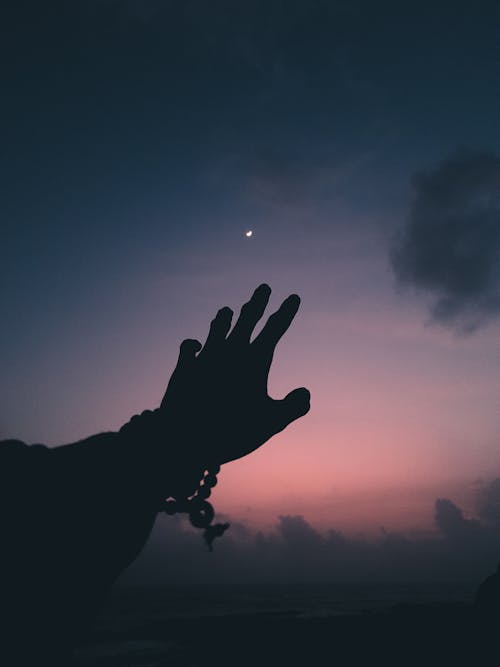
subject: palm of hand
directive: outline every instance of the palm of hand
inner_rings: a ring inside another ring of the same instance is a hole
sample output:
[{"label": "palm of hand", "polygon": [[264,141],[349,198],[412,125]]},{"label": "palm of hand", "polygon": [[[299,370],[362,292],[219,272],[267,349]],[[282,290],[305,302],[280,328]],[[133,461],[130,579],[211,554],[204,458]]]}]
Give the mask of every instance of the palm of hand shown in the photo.
[{"label": "palm of hand", "polygon": [[242,457],[256,449],[291,422],[307,413],[309,409],[309,392],[305,389],[296,389],[283,400],[273,400],[267,394],[267,380],[276,344],[288,328],[300,304],[299,297],[291,295],[270,318],[258,336],[250,343],[250,338],[257,323],[262,316],[270,296],[270,287],[262,284],[242,309],[238,321],[230,333],[232,312],[228,307],[220,310],[211,324],[210,331],[203,349],[199,341],[189,340],[182,342],[178,363],[167,388],[161,407],[168,416],[168,422],[177,424],[178,435],[187,451],[206,463],[223,463]]}]

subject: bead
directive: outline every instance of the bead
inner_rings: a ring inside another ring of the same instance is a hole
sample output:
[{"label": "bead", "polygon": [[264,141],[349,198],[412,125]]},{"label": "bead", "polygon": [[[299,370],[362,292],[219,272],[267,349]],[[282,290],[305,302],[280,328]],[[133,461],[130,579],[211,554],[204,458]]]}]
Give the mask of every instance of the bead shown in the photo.
[{"label": "bead", "polygon": [[190,504],[195,506],[190,509],[189,516],[190,521],[193,526],[199,528],[205,528],[209,526],[214,517],[214,510],[210,503],[204,501],[196,502],[194,501]]},{"label": "bead", "polygon": [[217,483],[217,479],[216,475],[211,474],[207,474],[203,481],[205,486],[214,487]]},{"label": "bead", "polygon": [[205,484],[199,488],[197,495],[197,497],[203,500],[204,500],[210,497],[211,493],[211,488]]},{"label": "bead", "polygon": [[[171,515],[182,512],[187,513],[190,521],[193,526],[200,529],[204,529],[204,539],[210,551],[212,551],[212,544],[214,539],[221,536],[228,528],[230,524],[221,524],[211,525],[215,514],[213,507],[207,500],[211,495],[212,489],[218,482],[217,475],[220,471],[220,465],[211,465],[202,470],[198,470],[198,476],[201,472],[204,476],[200,482],[200,475],[195,483],[194,474],[179,480],[177,484],[172,485],[168,499],[164,501],[160,511],[164,511],[167,515]],[[140,416],[149,418],[153,413],[146,411]]]},{"label": "bead", "polygon": [[170,500],[165,502],[165,505],[164,503],[163,510],[166,514],[171,515],[175,514],[178,510],[177,506],[177,502],[174,500]]},{"label": "bead", "polygon": [[213,552],[213,542],[215,538],[223,535],[226,530],[231,526],[228,522],[224,524],[220,524],[210,525],[205,529],[203,537],[208,547],[209,551]]}]

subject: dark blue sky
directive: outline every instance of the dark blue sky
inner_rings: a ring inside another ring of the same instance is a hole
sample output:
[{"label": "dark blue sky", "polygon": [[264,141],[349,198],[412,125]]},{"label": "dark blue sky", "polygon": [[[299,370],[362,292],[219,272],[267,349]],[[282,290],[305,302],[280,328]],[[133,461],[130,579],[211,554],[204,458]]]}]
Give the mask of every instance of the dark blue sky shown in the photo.
[{"label": "dark blue sky", "polygon": [[[491,387],[497,385],[495,336],[457,341],[447,332],[428,332],[421,303],[397,295],[388,257],[392,235],[408,217],[414,173],[434,167],[462,148],[496,154],[500,149],[500,10],[497,2],[457,3],[344,2],[307,0],[235,2],[226,1],[94,0],[63,2],[20,2],[1,9],[2,95],[0,310],[4,324],[0,332],[0,434],[57,443],[121,424],[134,412],[157,402],[183,336],[203,337],[208,320],[219,305],[237,306],[254,286],[266,279],[275,289],[277,299],[295,290],[305,298],[302,314],[274,380],[278,393],[298,384],[311,385],[317,411],[296,429],[294,466],[298,467],[303,440],[318,442],[316,456],[342,457],[338,475],[352,485],[363,459],[360,483],[369,483],[369,470],[385,470],[371,480],[381,488],[399,477],[445,476],[447,455],[460,442],[456,475],[472,469],[474,435],[482,425],[476,475],[498,463],[492,455],[498,420]],[[390,406],[402,395],[398,382],[413,385],[396,427]],[[255,468],[272,465],[278,454],[257,454]],[[407,430],[414,434],[407,450],[398,449],[398,437]],[[474,389],[457,393],[457,376],[468,377]],[[440,399],[426,404],[425,378]],[[382,404],[375,376],[383,379],[386,403]],[[344,449],[348,432],[356,433],[348,454]],[[250,242],[243,236],[246,229],[255,230]],[[243,487],[235,472],[234,489]]]}]

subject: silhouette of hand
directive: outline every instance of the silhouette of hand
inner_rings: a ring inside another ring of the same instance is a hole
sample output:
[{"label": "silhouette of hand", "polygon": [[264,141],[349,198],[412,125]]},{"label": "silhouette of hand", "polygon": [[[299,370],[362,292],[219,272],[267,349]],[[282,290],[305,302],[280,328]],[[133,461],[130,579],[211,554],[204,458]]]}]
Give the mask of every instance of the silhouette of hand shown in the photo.
[{"label": "silhouette of hand", "polygon": [[[251,336],[268,303],[271,288],[262,284],[242,309],[236,325],[231,329],[232,311],[227,307],[217,312],[204,346],[190,339],[182,343],[178,362],[159,409],[134,417],[116,433],[104,433],[50,450],[12,443],[4,450],[6,477],[3,487],[7,521],[3,522],[7,538],[2,544],[3,568],[13,586],[1,588],[9,613],[22,600],[26,601],[26,611],[12,614],[14,630],[19,617],[23,632],[29,627],[38,654],[42,643],[50,654],[64,641],[68,650],[94,614],[105,592],[120,573],[137,557],[149,536],[160,504],[168,495],[182,499],[193,495],[206,468],[242,457],[251,452],[309,410],[309,393],[305,388],[293,390],[282,401],[269,398],[266,385],[275,347],[295,316],[301,300],[295,295],[288,297],[251,343]],[[219,523],[206,529],[205,539],[209,547],[228,525]],[[41,662],[56,664],[52,658]]]},{"label": "silhouette of hand", "polygon": [[281,400],[272,399],[267,392],[268,376],[276,345],[289,327],[300,305],[300,298],[296,295],[289,296],[268,320],[260,333],[251,342],[251,336],[267,305],[272,290],[264,284],[258,287],[249,301],[243,305],[238,319],[231,332],[232,311],[227,307],[221,309],[213,320],[204,347],[197,340],[186,340],[181,344],[179,357],[160,407],[169,431],[173,426],[178,443],[184,447],[186,456],[204,464],[222,464],[249,454],[289,424],[308,412],[310,395],[306,388],[297,388]]}]

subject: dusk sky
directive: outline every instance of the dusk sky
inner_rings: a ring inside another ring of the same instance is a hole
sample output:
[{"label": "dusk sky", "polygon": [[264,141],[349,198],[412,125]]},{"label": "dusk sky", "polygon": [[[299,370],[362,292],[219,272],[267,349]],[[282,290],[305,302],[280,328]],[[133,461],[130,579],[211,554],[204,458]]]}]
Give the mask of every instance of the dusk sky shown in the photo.
[{"label": "dusk sky", "polygon": [[333,526],[349,534],[390,529],[413,531],[433,529],[435,498],[449,498],[473,518],[482,489],[500,475],[500,12],[498,3],[323,1],[88,0],[20,2],[2,10],[2,128],[0,208],[0,436],[58,446],[104,430],[117,430],[132,414],[158,406],[184,337],[204,339],[217,308],[227,305],[237,310],[260,282],[272,286],[271,311],[292,291],[302,296],[302,307],[276,353],[270,384],[271,396],[280,397],[299,385],[310,388],[311,412],[249,457],[223,467],[214,499],[215,509],[253,527],[270,527],[279,515],[301,515],[317,529]]}]

